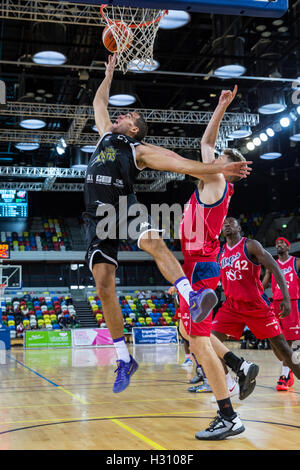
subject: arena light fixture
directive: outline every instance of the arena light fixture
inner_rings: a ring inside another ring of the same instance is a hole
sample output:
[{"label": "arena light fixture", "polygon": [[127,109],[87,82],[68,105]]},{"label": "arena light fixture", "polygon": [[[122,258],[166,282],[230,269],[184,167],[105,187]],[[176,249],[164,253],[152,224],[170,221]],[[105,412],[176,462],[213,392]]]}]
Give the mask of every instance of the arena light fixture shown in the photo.
[{"label": "arena light fixture", "polygon": [[230,138],[235,139],[239,139],[251,136],[252,135],[252,131],[250,127],[251,126],[241,126],[240,128],[231,132],[228,136]]},{"label": "arena light fixture", "polygon": [[297,106],[296,110],[299,115],[300,115],[300,106]]},{"label": "arena light fixture", "polygon": [[261,139],[259,137],[255,137],[253,140],[253,144],[256,146],[260,146],[261,144]]},{"label": "arena light fixture", "polygon": [[135,59],[134,58],[127,66],[127,70],[130,71],[137,73],[144,73],[153,71],[159,68],[160,64],[157,60],[155,60],[149,61],[151,60],[142,61]]},{"label": "arena light fixture", "polygon": [[266,160],[271,160],[279,158],[283,155],[282,154],[278,152],[267,152],[269,153],[265,153],[261,155],[260,154],[260,158]]},{"label": "arena light fixture", "polygon": [[188,12],[180,10],[169,10],[167,15],[164,16],[160,22],[159,27],[161,29],[175,29],[180,28],[186,25],[190,20],[190,15]]},{"label": "arena light fixture", "polygon": [[260,133],[260,136],[259,136],[262,142],[266,142],[268,139],[268,135],[264,132]]},{"label": "arena light fixture", "polygon": [[81,150],[84,152],[89,153],[93,153],[95,151],[96,147],[97,146],[88,145],[86,145],[82,147],[81,146]]},{"label": "arena light fixture", "polygon": [[253,142],[248,142],[246,145],[248,150],[251,151],[255,149],[255,146]]},{"label": "arena light fixture", "polygon": [[280,119],[280,125],[284,128],[288,127],[291,123],[291,121],[289,117],[286,116]]},{"label": "arena light fixture", "polygon": [[29,142],[23,142],[15,144],[15,147],[19,150],[30,151],[38,149],[40,146],[40,144],[39,143]]},{"label": "arena light fixture", "polygon": [[269,115],[280,113],[286,109],[286,105],[284,93],[280,91],[275,91],[266,89],[268,90],[264,90],[264,93],[258,97],[259,106],[258,111],[260,114]]},{"label": "arena light fixture", "polygon": [[46,126],[46,122],[42,120],[38,119],[25,119],[20,122],[20,126],[23,128],[28,129],[40,129]]},{"label": "arena light fixture", "polygon": [[41,51],[34,54],[33,58],[33,62],[42,65],[56,65],[58,66],[64,64],[67,60],[65,55],[57,51],[48,50],[44,51]]},{"label": "arena light fixture", "polygon": [[98,130],[96,126],[96,124],[94,124],[92,128],[93,131],[98,132]]},{"label": "arena light fixture", "polygon": [[227,79],[225,78],[233,78],[238,77],[244,74],[246,70],[247,69],[243,66],[239,64],[228,64],[230,65],[225,65],[217,68],[214,72],[215,73],[213,74],[219,78]]},{"label": "arena light fixture", "polygon": [[274,130],[270,127],[268,128],[267,128],[266,132],[269,137],[273,137],[275,134]]},{"label": "arena light fixture", "polygon": [[300,140],[300,133],[296,133],[289,137],[290,140],[294,142],[299,142]]},{"label": "arena light fixture", "polygon": [[136,99],[133,95],[127,94],[116,94],[109,97],[109,104],[110,104],[114,106],[127,106],[133,104],[136,100]]}]

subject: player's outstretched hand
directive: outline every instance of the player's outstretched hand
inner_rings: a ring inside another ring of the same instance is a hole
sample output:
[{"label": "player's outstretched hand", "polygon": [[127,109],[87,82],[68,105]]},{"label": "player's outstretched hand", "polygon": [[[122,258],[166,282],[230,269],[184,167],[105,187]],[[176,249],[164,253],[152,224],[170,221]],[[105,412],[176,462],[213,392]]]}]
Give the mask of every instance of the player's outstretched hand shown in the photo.
[{"label": "player's outstretched hand", "polygon": [[291,308],[290,300],[288,299],[283,299],[280,303],[280,307],[279,318],[284,318],[288,316],[290,314]]},{"label": "player's outstretched hand", "polygon": [[[225,174],[223,175],[226,176],[237,176],[241,178],[245,178],[251,174],[252,168],[247,165],[251,165],[254,162],[250,161],[240,161],[238,162],[233,162],[221,164],[220,174],[221,173]],[[219,165],[217,159],[215,164]]]},{"label": "player's outstretched hand", "polygon": [[106,71],[106,75],[109,74],[113,74],[115,67],[117,58],[117,54],[113,54],[108,56],[108,60],[107,64],[105,61]]},{"label": "player's outstretched hand", "polygon": [[236,84],[233,90],[234,91],[228,90],[222,90],[219,100],[219,104],[225,106],[226,106],[226,109],[234,99],[236,95],[237,91],[237,86]]}]

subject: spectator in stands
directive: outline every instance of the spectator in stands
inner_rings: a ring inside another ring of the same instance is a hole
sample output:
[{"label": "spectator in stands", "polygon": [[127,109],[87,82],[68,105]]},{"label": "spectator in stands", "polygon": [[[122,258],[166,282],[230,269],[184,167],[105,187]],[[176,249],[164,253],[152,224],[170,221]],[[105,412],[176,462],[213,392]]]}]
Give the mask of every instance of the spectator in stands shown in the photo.
[{"label": "spectator in stands", "polygon": [[25,328],[22,322],[21,322],[17,325],[16,330],[16,334],[17,338],[23,338],[23,333],[25,329]]}]

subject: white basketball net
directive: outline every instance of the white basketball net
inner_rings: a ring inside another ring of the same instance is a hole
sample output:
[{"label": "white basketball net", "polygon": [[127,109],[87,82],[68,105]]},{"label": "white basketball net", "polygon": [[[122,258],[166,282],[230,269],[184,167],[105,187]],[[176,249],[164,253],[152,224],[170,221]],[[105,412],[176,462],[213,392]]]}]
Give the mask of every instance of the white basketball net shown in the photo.
[{"label": "white basketball net", "polygon": [[4,295],[4,292],[7,286],[6,284],[0,284],[0,299],[2,299]]},{"label": "white basketball net", "polygon": [[124,45],[124,37],[114,33],[113,26],[111,30],[117,45],[117,66],[125,73],[129,70],[147,70],[150,66],[154,66],[153,57],[153,51],[154,43],[161,19],[167,12],[167,10],[158,10],[106,5],[102,5],[102,15],[107,25],[112,26],[115,22],[129,27],[132,34],[130,47],[126,47],[126,42]]}]

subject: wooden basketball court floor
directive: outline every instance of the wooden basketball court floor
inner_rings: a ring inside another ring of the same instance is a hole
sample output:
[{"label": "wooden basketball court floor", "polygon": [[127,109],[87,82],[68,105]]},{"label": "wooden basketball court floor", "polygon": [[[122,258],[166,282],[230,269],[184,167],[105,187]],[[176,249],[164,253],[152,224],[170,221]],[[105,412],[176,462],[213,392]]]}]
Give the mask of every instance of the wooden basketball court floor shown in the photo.
[{"label": "wooden basketball court floor", "polygon": [[195,370],[182,368],[184,357],[182,346],[130,346],[140,366],[128,389],[120,394],[112,394],[116,356],[113,348],[81,349],[24,350],[13,348],[1,357],[0,372],[1,376],[0,389],[1,394],[0,413],[0,450],[9,450],[251,450],[300,449],[300,381],[295,380],[295,385],[287,392],[277,392],[275,388],[281,367],[271,351],[239,350],[239,343],[227,343],[245,358],[257,362],[261,367],[255,391],[245,401],[233,400],[234,407],[242,419],[246,428],[244,434],[219,442],[205,442],[194,439],[195,432],[205,428],[216,414],[216,405],[211,402],[212,394],[193,394],[187,391],[189,381]]}]

